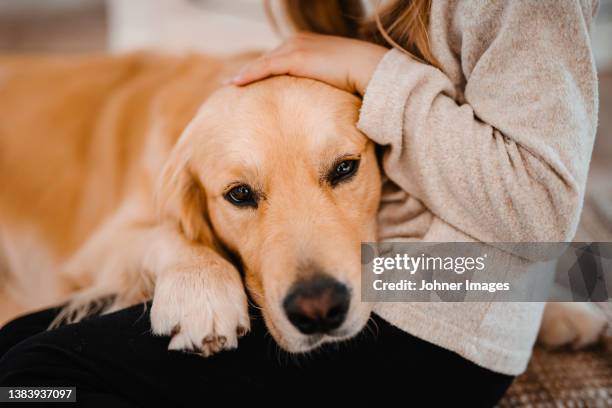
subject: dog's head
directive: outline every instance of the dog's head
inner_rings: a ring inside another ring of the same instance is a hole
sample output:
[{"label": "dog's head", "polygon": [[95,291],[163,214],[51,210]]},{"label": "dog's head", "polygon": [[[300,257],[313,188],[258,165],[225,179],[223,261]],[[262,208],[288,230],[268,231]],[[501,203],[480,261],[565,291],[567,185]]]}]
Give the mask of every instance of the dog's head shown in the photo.
[{"label": "dog's head", "polygon": [[309,350],[324,342],[338,340],[355,335],[367,322],[371,308],[360,300],[360,241],[374,241],[376,212],[379,203],[381,182],[373,144],[355,128],[360,101],[354,96],[316,81],[278,76],[243,88],[231,87],[223,88],[207,100],[175,146],[165,170],[165,195],[177,197],[180,210],[175,217],[187,239],[226,248],[240,258],[245,274],[246,285],[253,299],[261,308],[268,328],[279,344],[288,351],[297,352]]}]

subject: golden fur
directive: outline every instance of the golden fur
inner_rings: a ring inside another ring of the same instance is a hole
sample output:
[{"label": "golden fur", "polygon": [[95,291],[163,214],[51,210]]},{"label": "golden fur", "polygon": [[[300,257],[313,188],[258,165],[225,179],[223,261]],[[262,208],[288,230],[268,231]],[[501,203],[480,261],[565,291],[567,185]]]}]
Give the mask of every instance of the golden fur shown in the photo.
[{"label": "golden fur", "polygon": [[[153,298],[151,321],[154,333],[172,335],[171,349],[200,349],[205,355],[236,346],[238,337],[249,329],[245,285],[263,312],[268,328],[281,346],[291,351],[305,351],[322,343],[352,336],[364,326],[371,308],[360,300],[360,242],[375,240],[375,221],[381,183],[373,145],[355,127],[360,102],[358,98],[315,81],[284,77],[266,80],[244,88],[222,87],[222,82],[254,55],[244,55],[222,60],[201,56],[164,56],[142,53],[120,56],[52,57],[0,57],[0,324],[21,313],[72,299],[59,320],[81,320],[94,306],[110,311]],[[346,321],[334,335],[309,338],[298,332],[288,321],[280,305],[293,282],[314,273],[319,268],[351,288],[352,298]],[[605,323],[584,304],[550,304],[545,315],[541,341],[554,345],[572,342],[581,345],[593,341]],[[247,182],[259,190],[263,198],[257,210],[233,207],[223,196],[235,182]],[[341,157],[360,158],[361,163],[355,179],[332,188],[323,178],[327,170]],[[245,274],[244,284],[235,265],[229,259],[230,252],[241,261]],[[113,302],[99,304],[95,301],[113,295]]]},{"label": "golden fur", "polygon": [[[271,79],[243,88],[221,87],[221,83],[250,55],[221,61],[201,56],[178,57],[138,54],[122,57],[4,58],[0,63],[0,139],[2,143],[0,221],[5,262],[3,320],[25,310],[59,302],[72,294],[71,303],[60,319],[71,321],[84,317],[95,300],[111,295],[116,299],[105,310],[113,310],[154,297],[151,326],[157,334],[174,334],[170,348],[200,349],[206,354],[237,345],[237,337],[249,328],[244,285],[235,266],[228,261],[227,251],[241,259],[250,293],[261,307],[272,334],[286,349],[298,351],[316,346],[290,325],[281,308],[282,299],[294,281],[323,268],[359,295],[360,241],[375,239],[375,218],[381,185],[373,145],[355,127],[360,99],[316,81],[284,77]],[[241,180],[261,190],[265,198],[257,210],[237,208],[222,197],[229,185]],[[323,177],[340,157],[360,158],[361,164],[354,181],[332,188]],[[352,301],[345,327],[334,337],[341,338],[355,334],[366,323],[370,309],[362,302]]]}]

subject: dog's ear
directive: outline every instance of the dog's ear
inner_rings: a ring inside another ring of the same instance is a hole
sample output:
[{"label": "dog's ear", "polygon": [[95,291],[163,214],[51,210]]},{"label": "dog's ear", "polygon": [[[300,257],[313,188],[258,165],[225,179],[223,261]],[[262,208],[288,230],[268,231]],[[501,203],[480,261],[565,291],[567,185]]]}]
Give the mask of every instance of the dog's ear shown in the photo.
[{"label": "dog's ear", "polygon": [[162,171],[156,195],[158,208],[162,219],[177,223],[180,230],[188,240],[208,245],[214,246],[215,242],[208,214],[205,190],[198,177],[191,169],[188,155],[183,155],[174,150]]}]

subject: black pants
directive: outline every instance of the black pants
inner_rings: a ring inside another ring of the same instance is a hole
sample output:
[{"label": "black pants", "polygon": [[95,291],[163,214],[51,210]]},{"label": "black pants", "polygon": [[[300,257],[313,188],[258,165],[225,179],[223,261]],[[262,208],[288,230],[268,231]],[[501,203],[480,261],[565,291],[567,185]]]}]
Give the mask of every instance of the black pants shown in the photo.
[{"label": "black pants", "polygon": [[451,352],[407,334],[374,315],[368,327],[356,338],[340,344],[332,344],[305,355],[290,355],[280,350],[267,331],[261,317],[254,316],[251,332],[240,340],[238,349],[220,353],[206,359],[198,355],[166,350],[170,338],[151,336],[148,307],[141,305],[49,331],[44,331],[58,310],[50,309],[16,319],[0,330],[0,386],[76,386],[78,406],[140,406],[149,407],[198,406],[205,407],[225,400],[231,405],[240,402],[283,402],[289,406],[309,402],[327,406],[332,400],[344,403],[368,403],[395,402],[397,406],[419,405],[493,406],[503,394],[514,378],[486,370]]}]

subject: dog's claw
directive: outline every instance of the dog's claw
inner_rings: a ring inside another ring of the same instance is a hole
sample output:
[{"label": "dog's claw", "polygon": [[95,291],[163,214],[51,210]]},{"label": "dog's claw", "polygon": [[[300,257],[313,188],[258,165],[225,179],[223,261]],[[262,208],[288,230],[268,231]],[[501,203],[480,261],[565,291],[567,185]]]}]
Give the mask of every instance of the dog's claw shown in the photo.
[{"label": "dog's claw", "polygon": [[238,326],[236,331],[237,335],[239,338],[242,337],[247,334],[248,330],[246,327],[242,326]]},{"label": "dog's claw", "polygon": [[207,357],[222,350],[227,342],[227,338],[224,336],[210,335],[205,337],[202,341],[202,354]]}]

